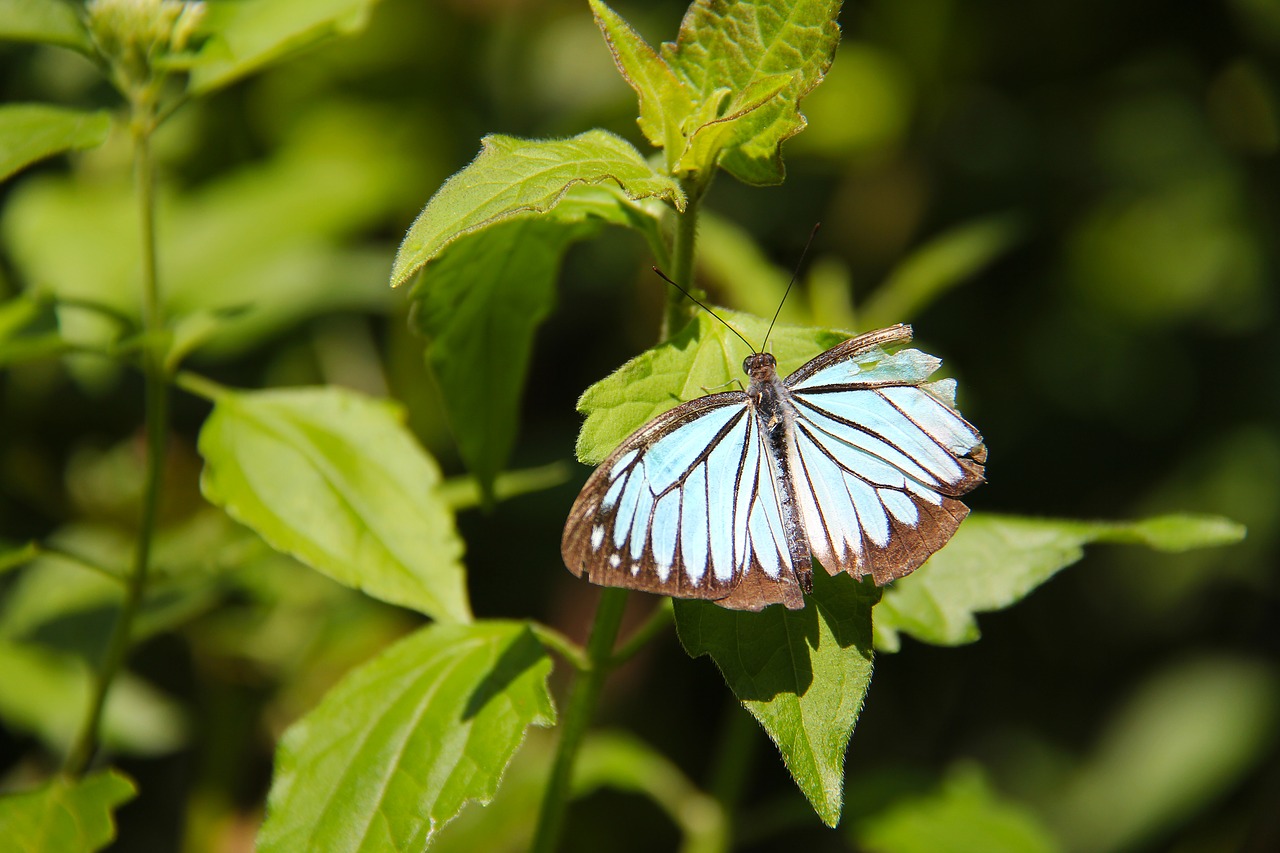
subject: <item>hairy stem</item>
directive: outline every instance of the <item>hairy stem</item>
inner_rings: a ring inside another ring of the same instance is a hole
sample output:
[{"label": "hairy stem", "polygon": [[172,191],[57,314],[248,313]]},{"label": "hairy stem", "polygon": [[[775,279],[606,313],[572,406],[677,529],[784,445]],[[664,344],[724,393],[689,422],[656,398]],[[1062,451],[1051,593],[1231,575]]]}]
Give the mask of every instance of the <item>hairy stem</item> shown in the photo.
[{"label": "hairy stem", "polygon": [[571,791],[572,775],[578,752],[589,725],[605,680],[611,668],[613,649],[627,599],[626,589],[607,588],[602,591],[593,626],[586,648],[588,668],[576,677],[560,723],[561,733],[551,773],[541,806],[537,828],[531,850],[535,853],[550,853],[556,849]]},{"label": "hairy stem", "polygon": [[[108,642],[82,726],[64,764],[66,773],[79,776],[88,767],[98,746],[102,716],[112,683],[121,669],[131,643],[133,625],[145,593],[150,565],[152,542],[163,479],[163,466],[168,427],[167,416],[167,393],[162,354],[152,346],[144,354],[145,398],[146,469],[141,516],[131,571],[125,580],[125,594]],[[144,333],[158,338],[163,326],[157,274],[154,169],[150,142],[155,125],[155,106],[149,98],[139,98],[133,102],[132,129],[135,155],[134,172],[142,246],[142,313]]]},{"label": "hairy stem", "polygon": [[[687,206],[685,211],[677,216],[672,254],[671,278],[682,288],[691,291],[694,277],[694,265],[698,212],[704,189],[701,185],[685,184]],[[692,317],[691,304],[685,296],[674,288],[668,288],[667,298],[659,340],[666,341]]]}]

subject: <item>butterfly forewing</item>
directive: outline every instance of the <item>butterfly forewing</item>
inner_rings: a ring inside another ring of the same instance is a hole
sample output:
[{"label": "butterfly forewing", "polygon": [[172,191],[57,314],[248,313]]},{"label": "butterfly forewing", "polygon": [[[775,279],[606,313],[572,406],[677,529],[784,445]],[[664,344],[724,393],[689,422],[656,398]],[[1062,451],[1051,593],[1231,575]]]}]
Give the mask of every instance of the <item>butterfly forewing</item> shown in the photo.
[{"label": "butterfly forewing", "polygon": [[772,460],[765,450],[754,410],[740,391],[702,397],[664,413],[627,439],[592,475],[572,509],[562,541],[562,554],[569,569],[600,584],[645,590],[679,597],[711,599],[737,609],[759,609],[773,602],[804,606],[790,561]]}]

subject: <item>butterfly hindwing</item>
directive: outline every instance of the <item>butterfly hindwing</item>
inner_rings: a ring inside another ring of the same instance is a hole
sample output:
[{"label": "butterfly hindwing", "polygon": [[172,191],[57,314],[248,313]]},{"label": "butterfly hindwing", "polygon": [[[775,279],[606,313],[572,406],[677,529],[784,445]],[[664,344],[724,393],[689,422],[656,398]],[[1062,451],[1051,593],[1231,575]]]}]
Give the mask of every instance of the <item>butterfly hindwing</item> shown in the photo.
[{"label": "butterfly hindwing", "polygon": [[596,583],[638,589],[680,597],[716,600],[732,608],[757,610],[776,601],[793,608],[804,606],[790,559],[773,465],[762,441],[755,411],[741,391],[707,396],[684,404],[654,419],[628,438],[594,471],[571,511],[561,546],[567,567]]}]

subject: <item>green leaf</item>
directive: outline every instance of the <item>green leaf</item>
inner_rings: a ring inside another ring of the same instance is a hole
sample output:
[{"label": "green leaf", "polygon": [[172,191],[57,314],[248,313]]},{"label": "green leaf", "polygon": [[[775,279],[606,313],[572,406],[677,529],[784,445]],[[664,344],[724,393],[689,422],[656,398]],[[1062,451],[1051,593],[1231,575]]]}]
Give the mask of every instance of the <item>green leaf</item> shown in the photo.
[{"label": "green leaf", "polygon": [[461,558],[462,548],[451,515],[437,491],[441,476],[434,460],[421,449],[403,424],[403,413],[396,405],[335,388],[235,393],[223,390],[214,394],[215,408],[200,433],[199,449],[206,462],[200,485],[206,497],[275,547],[336,580],[388,602],[416,609],[440,621],[465,622],[471,619]]},{"label": "green leaf", "polygon": [[[577,457],[591,466],[603,460],[625,437],[647,421],[681,403],[744,380],[741,364],[752,349],[715,319],[702,312],[670,340],[630,360],[610,376],[590,386],[581,397],[576,408],[587,417],[577,440]],[[777,355],[779,374],[785,375],[813,357],[850,337],[849,333],[801,327],[776,326],[769,340],[769,349]],[[769,320],[716,308],[717,313],[749,341],[763,341]]]},{"label": "green leaf", "polygon": [[377,0],[210,0],[200,31],[208,36],[190,67],[189,87],[193,92],[202,93],[218,88],[274,62],[334,36],[353,34],[363,29]]},{"label": "green leaf", "polygon": [[40,42],[74,49],[86,54],[92,53],[93,48],[87,30],[71,5],[61,0],[0,0],[0,39],[18,41]]},{"label": "green leaf", "polygon": [[1277,740],[1276,718],[1280,717],[1280,681],[1273,663],[1228,656],[1204,656],[1178,662],[1142,684],[1108,724],[1091,756],[1076,770],[1044,806],[1051,823],[1070,849],[1103,852],[1160,848],[1152,842],[1193,818],[1201,809],[1230,790],[1272,752]]},{"label": "green leaf", "polygon": [[[703,104],[710,108],[697,114],[691,120],[692,126],[686,149],[672,170],[678,174],[693,174],[710,171],[716,164],[722,152],[734,149],[752,140],[760,131],[760,110],[774,106],[778,96],[793,86],[797,78],[795,74],[777,74],[756,79],[723,106],[715,106],[720,99],[710,99]],[[729,95],[729,89],[719,90]]]},{"label": "green leaf", "polygon": [[978,766],[963,766],[952,770],[935,793],[898,800],[889,808],[857,823],[852,834],[859,849],[874,853],[1013,853],[1051,853],[1059,848],[1047,830],[1025,809],[1001,799],[992,791]]},{"label": "green leaf", "polygon": [[887,280],[880,285],[863,309],[861,316],[870,329],[900,322],[909,322],[923,309],[947,291],[977,273],[1012,246],[1021,237],[1022,229],[1018,220],[1011,216],[995,216],[967,223],[945,232],[916,250],[896,267]]},{"label": "green leaf", "polygon": [[42,159],[71,150],[81,150],[98,146],[107,139],[111,124],[110,114],[105,111],[89,111],[39,104],[0,104],[0,180],[5,180],[23,168]]},{"label": "green leaf", "polygon": [[518,427],[520,407],[535,331],[554,306],[556,277],[564,253],[570,244],[594,233],[606,215],[617,221],[630,209],[610,193],[594,187],[577,187],[549,216],[516,216],[452,242],[427,270],[412,292],[414,325],[428,340],[426,355],[444,397],[461,457],[476,477],[486,504],[493,502],[495,481],[509,460]]},{"label": "green leaf", "polygon": [[574,185],[609,182],[616,183],[628,199],[662,198],[682,211],[685,199],[676,181],[655,171],[628,142],[603,130],[592,130],[566,140],[532,141],[491,134],[483,139],[481,152],[473,162],[446,181],[415,220],[398,251],[391,277],[392,286],[401,285],[457,238],[520,214],[544,213],[554,208]]},{"label": "green leaf", "polygon": [[546,682],[552,663],[524,622],[480,622],[467,625],[432,625],[420,630],[347,675],[312,712],[291,727],[282,741],[258,849],[264,853],[322,851],[329,853],[423,850],[436,832],[470,800],[489,801],[529,725],[552,725],[556,716]]},{"label": "green leaf", "polygon": [[[65,752],[78,734],[91,694],[92,674],[81,659],[33,645],[0,639],[0,714],[6,724],[13,729],[33,734],[57,752]],[[101,738],[110,749],[138,755],[158,755],[173,751],[186,742],[186,724],[181,712],[172,701],[130,673],[121,673],[113,683],[104,712]]]},{"label": "green leaf", "polygon": [[16,548],[7,548],[0,552],[0,574],[22,566],[37,558],[40,553],[39,545],[33,541]]},{"label": "green leaf", "polygon": [[842,809],[843,769],[846,747],[862,707],[872,674],[871,609],[880,592],[869,581],[862,585],[845,574],[833,577],[820,570],[814,572],[814,588],[804,609],[792,611],[774,605],[759,613],[728,610],[707,602],[675,601],[676,625],[681,642],[692,657],[710,654],[737,698],[760,723],[778,747],[789,772],[825,824],[835,827]]},{"label": "green leaf", "polygon": [[740,140],[719,159],[720,165],[744,183],[760,185],[781,183],[785,175],[779,146],[806,126],[798,107],[801,98],[819,84],[831,63],[839,40],[838,16],[841,0],[762,0],[732,3],[727,0],[697,0],[684,17],[676,43],[663,45],[662,56],[703,102],[719,89],[727,88],[735,94],[735,103],[763,79],[781,75],[794,75],[791,82],[775,97],[751,112],[750,126],[740,129]]},{"label": "green leaf", "polygon": [[1235,543],[1244,537],[1244,528],[1228,520],[1212,516],[1170,515],[1134,522],[1098,522],[1037,519],[974,513],[961,526],[951,541],[914,573],[891,584],[875,612],[876,646],[883,651],[896,651],[900,644],[899,632],[906,632],[925,642],[941,645],[957,645],[972,642],[980,637],[975,614],[1001,609],[1016,603],[1063,568],[1081,560],[1085,544],[1104,542],[1138,544],[1170,552]]},{"label": "green leaf", "polygon": [[674,172],[674,165],[685,147],[683,128],[684,121],[693,111],[694,104],[690,91],[661,56],[624,20],[600,0],[589,0],[592,10],[621,74],[637,93],[640,113],[638,123],[647,140],[656,147],[665,149],[668,172]]},{"label": "green leaf", "polygon": [[59,776],[37,790],[0,796],[0,837],[5,839],[6,849],[16,853],[89,853],[101,849],[115,839],[114,810],[135,797],[136,789],[132,781],[117,770],[109,769],[88,775],[78,780]]}]

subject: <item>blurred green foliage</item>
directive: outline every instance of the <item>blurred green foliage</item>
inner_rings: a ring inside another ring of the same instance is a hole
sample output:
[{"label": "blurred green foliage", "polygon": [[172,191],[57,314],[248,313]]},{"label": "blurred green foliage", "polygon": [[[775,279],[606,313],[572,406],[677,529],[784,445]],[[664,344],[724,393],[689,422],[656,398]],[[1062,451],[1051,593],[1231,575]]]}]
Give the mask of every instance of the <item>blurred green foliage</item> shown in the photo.
[{"label": "blurred green foliage", "polygon": [[[983,510],[1101,519],[1187,511],[1228,515],[1250,529],[1239,546],[1175,555],[1102,548],[1014,610],[980,617],[983,642],[951,650],[903,640],[900,654],[882,657],[846,763],[845,825],[820,828],[764,738],[726,698],[710,665],[661,640],[620,673],[604,696],[603,720],[632,730],[659,755],[635,756],[630,742],[589,741],[565,849],[655,850],[719,838],[726,820],[709,797],[673,805],[645,787],[667,778],[740,805],[731,832],[749,850],[935,850],[938,837],[983,850],[1272,850],[1280,846],[1277,823],[1280,512],[1280,322],[1277,293],[1280,6],[1270,0],[1172,5],[1142,0],[1018,3],[1002,0],[864,0],[842,9],[843,41],[828,80],[801,103],[810,127],[786,143],[787,183],[750,189],[723,175],[707,197],[699,279],[716,302],[768,316],[814,220],[824,222],[815,257],[783,311],[788,322],[847,328],[906,320],[961,379],[961,406],[990,446],[989,484],[970,501]],[[468,436],[455,437],[420,341],[410,329],[408,299],[385,289],[397,243],[434,189],[472,158],[484,133],[553,138],[598,125],[641,144],[634,96],[618,75],[585,3],[572,0],[312,3],[318,23],[266,54],[243,42],[239,66],[210,41],[192,80],[209,96],[190,103],[159,131],[161,273],[175,337],[200,371],[240,388],[329,383],[404,401],[408,424],[449,476],[463,476]],[[0,298],[0,348],[0,558],[39,540],[39,560],[0,578],[0,769],[6,790],[43,775],[40,744],[64,749],[80,714],[47,715],[81,700],[120,594],[106,576],[125,571],[141,488],[140,379],[97,357],[27,359],[35,348],[120,341],[139,314],[137,231],[129,198],[127,136],[117,124],[105,145],[35,165],[0,187]],[[140,620],[141,647],[106,716],[107,743],[144,795],[118,812],[119,850],[249,850],[261,815],[274,739],[347,671],[418,625],[417,618],[306,571],[200,502],[195,437],[208,403],[177,397],[153,587]],[[654,341],[664,297],[643,239],[609,229],[567,249],[554,310],[532,337],[518,436],[505,440],[519,469],[571,456],[579,393]],[[559,530],[583,469],[568,484],[458,518],[475,612],[541,620],[579,638],[593,599],[558,563]],[[7,104],[55,102],[79,109],[86,146],[113,100],[64,20],[20,18],[39,5],[0,0],[0,98]],[[551,752],[532,738],[490,809],[517,849]],[[123,779],[97,776],[30,795],[107,810],[128,796]],[[651,45],[671,36],[682,2],[615,3]],[[713,775],[718,749],[752,771],[732,797]],[[460,850],[485,814],[472,805],[440,840]],[[600,768],[619,761],[638,772],[630,786]],[[64,48],[28,43],[29,31],[53,32]],[[454,480],[454,492],[478,503],[476,484]],[[34,154],[0,152],[16,168]]]}]

